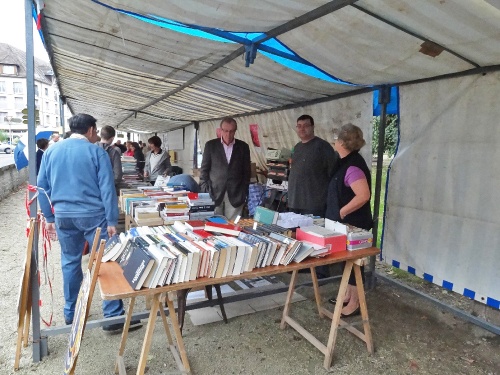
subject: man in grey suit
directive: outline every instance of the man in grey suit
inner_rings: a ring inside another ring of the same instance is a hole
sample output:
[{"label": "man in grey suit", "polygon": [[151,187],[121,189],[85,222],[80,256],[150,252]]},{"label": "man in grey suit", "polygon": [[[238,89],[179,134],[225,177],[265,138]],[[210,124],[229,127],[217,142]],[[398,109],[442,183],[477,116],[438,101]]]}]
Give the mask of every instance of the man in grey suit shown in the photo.
[{"label": "man in grey suit", "polygon": [[214,201],[216,206],[215,213],[219,215],[225,215],[229,220],[233,220],[241,213],[248,194],[248,190],[250,178],[250,153],[248,144],[235,138],[235,134],[237,129],[237,124],[234,118],[227,117],[222,120],[220,125],[221,131],[221,139],[217,138],[209,141],[205,145],[200,173],[200,187],[202,192],[209,192],[211,197]]}]

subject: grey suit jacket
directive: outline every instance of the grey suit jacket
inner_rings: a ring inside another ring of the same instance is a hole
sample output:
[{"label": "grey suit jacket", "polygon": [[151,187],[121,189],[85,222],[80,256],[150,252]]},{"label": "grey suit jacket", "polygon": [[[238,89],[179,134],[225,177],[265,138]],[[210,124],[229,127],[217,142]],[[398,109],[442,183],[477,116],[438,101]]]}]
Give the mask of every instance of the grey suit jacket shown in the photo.
[{"label": "grey suit jacket", "polygon": [[216,138],[207,142],[204,150],[202,164],[200,170],[200,187],[202,192],[209,192],[211,197],[215,202],[216,207],[220,205],[227,190],[229,201],[233,207],[241,206],[247,198],[250,179],[250,153],[248,144],[240,140],[236,139],[234,144],[230,163],[228,164],[223,146],[220,139]]}]

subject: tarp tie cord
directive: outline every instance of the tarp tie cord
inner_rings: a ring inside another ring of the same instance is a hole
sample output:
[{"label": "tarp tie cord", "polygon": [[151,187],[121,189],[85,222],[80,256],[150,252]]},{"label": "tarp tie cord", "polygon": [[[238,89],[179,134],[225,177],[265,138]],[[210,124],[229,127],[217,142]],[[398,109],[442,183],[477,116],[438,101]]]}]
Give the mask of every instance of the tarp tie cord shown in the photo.
[{"label": "tarp tie cord", "polygon": [[[48,256],[49,250],[52,250],[50,237],[47,228],[47,223],[46,219],[40,211],[37,215],[35,223],[39,226],[39,232],[42,238],[42,258],[43,284],[38,260],[38,256],[36,260],[36,273],[39,287],[45,285],[49,286],[51,304],[50,302],[50,316],[47,321],[40,312],[40,317],[43,323],[48,327],[52,326],[54,298],[53,295],[52,283],[48,269]],[[44,189],[33,185],[28,185],[26,192],[25,204],[29,223],[30,211],[30,206],[39,195],[40,190],[44,193],[48,200],[51,208],[52,213],[55,213],[49,197]],[[43,306],[43,301],[40,293],[38,304],[40,308]],[[29,200],[29,192],[34,193],[33,197]],[[29,224],[26,232],[29,237]]]}]

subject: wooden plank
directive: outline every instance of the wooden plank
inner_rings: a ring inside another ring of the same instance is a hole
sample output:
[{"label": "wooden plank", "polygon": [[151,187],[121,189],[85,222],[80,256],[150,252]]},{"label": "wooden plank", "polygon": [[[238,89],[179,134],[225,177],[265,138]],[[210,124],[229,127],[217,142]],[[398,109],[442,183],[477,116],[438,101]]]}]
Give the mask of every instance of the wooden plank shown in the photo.
[{"label": "wooden plank", "polygon": [[326,355],[326,349],[328,348],[309,332],[304,328],[296,321],[289,316],[285,317],[286,322],[307,340],[312,344],[325,355]]},{"label": "wooden plank", "polygon": [[346,263],[337,296],[337,302],[335,306],[328,340],[327,349],[324,361],[324,368],[328,370],[331,366],[333,358],[333,353],[337,336],[341,313],[348,283],[348,280],[353,266],[353,262],[349,259]]},{"label": "wooden plank", "polygon": [[[362,324],[363,322],[364,321],[360,321],[353,323],[348,323],[341,319],[340,319],[339,323],[339,327],[343,329],[345,329],[357,337],[364,342],[366,342],[365,335],[360,331],[354,327],[354,324]],[[325,316],[331,319],[333,318],[333,313],[324,308],[322,308],[323,312]]]},{"label": "wooden plank", "polygon": [[126,315],[126,318],[123,330],[122,332],[120,344],[119,351],[115,365],[115,373],[119,373],[119,369],[120,363],[119,365],[119,360],[120,358],[123,362],[123,356],[125,349],[129,331],[130,323],[133,312],[133,311],[135,304],[135,298],[131,298],[129,304]]},{"label": "wooden plank", "polygon": [[115,373],[117,373],[120,375],[127,375],[126,368],[124,362],[124,360],[122,356],[117,356],[116,362]]},{"label": "wooden plank", "polygon": [[146,364],[152,339],[155,326],[156,318],[158,309],[160,304],[159,299],[160,293],[153,296],[152,306],[149,317],[145,335],[141,352],[139,362],[136,375],[143,375],[145,372]]},{"label": "wooden plank", "polygon": [[28,295],[30,288],[31,257],[33,245],[34,237],[35,219],[31,217],[30,221],[28,241],[23,275],[21,280],[21,284],[18,309],[19,309],[16,349],[14,366],[14,370],[18,370],[19,366],[21,351],[21,346],[23,341],[23,337],[26,319],[28,302]]},{"label": "wooden plank", "polygon": [[175,345],[174,344],[168,325],[167,319],[162,304],[159,309],[162,320],[167,337],[169,345],[171,346]]},{"label": "wooden plank", "polygon": [[311,267],[310,269],[310,273],[312,278],[315,300],[319,315],[322,319],[323,316],[322,311],[321,294],[320,296],[318,281],[315,267]]},{"label": "wooden plank", "polygon": [[287,316],[288,318],[291,307],[291,302],[293,295],[297,278],[298,272],[297,270],[294,270],[291,278],[283,311],[280,327],[282,330],[285,329],[286,325],[286,318]]},{"label": "wooden plank", "polygon": [[101,232],[101,228],[99,227],[98,227],[95,234],[94,239],[91,250],[90,251],[88,267],[89,270],[91,270],[94,264],[96,251],[99,244]]},{"label": "wooden plank", "polygon": [[173,298],[176,298],[172,292],[167,295],[167,305],[169,309],[169,315],[174,332],[177,344],[178,349],[182,360],[183,367],[180,371],[186,371],[190,374],[190,367],[182,336],[182,335],[173,303]]},{"label": "wooden plank", "polygon": [[374,350],[371,332],[365,295],[360,266],[356,264],[354,267],[354,271],[355,275],[357,288],[359,299],[361,314],[363,320],[364,336],[367,347],[368,352],[373,355]]}]

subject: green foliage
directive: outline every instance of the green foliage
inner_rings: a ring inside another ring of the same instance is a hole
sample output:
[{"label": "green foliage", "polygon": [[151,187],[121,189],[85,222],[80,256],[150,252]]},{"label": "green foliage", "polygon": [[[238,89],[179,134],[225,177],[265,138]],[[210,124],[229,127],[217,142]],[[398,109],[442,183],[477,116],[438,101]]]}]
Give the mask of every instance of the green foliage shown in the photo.
[{"label": "green foliage", "polygon": [[8,140],[9,138],[7,134],[6,134],[2,131],[0,131],[0,142],[4,142]]},{"label": "green foliage", "polygon": [[[385,144],[384,153],[390,157],[394,155],[396,149],[398,138],[398,120],[397,115],[387,115],[387,125],[385,129]],[[378,144],[380,121],[380,116],[373,117],[372,149],[372,154],[376,155],[378,151]]]}]

